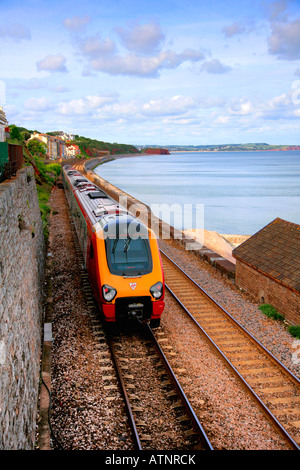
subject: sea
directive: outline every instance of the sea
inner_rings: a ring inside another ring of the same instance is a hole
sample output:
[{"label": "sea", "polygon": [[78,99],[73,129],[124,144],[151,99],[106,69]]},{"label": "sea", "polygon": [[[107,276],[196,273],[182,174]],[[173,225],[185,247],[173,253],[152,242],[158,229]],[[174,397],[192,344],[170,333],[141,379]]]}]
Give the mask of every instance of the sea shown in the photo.
[{"label": "sea", "polygon": [[300,151],[256,151],[254,152],[175,152],[168,155],[152,155],[118,158],[98,166],[94,171],[103,178],[150,207],[155,216],[159,217],[179,229],[204,229],[224,234],[233,234],[252,235],[278,217],[300,225]]}]

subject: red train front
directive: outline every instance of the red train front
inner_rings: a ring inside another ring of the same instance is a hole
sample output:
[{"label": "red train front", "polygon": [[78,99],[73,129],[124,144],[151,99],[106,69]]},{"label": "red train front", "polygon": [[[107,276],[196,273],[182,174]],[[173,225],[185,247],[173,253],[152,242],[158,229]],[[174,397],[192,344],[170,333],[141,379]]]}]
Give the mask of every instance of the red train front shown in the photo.
[{"label": "red train front", "polygon": [[153,232],[95,185],[70,166],[64,166],[62,175],[67,198],[83,255],[85,264],[94,295],[107,322],[115,322],[121,320],[138,319],[142,321],[149,321],[152,327],[158,327],[164,307],[164,276],[157,241]]}]

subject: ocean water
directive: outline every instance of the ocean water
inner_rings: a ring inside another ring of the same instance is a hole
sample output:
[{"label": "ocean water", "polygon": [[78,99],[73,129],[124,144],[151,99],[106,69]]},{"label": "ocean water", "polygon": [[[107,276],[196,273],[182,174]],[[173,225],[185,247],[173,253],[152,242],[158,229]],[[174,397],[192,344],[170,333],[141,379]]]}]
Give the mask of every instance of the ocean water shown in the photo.
[{"label": "ocean water", "polygon": [[157,155],[120,158],[97,167],[94,171],[106,180],[150,206],[154,214],[177,228],[203,228],[226,234],[243,234],[252,235],[277,217],[300,224],[300,151],[270,152],[220,152],[216,153],[206,152],[180,152],[169,155]]}]

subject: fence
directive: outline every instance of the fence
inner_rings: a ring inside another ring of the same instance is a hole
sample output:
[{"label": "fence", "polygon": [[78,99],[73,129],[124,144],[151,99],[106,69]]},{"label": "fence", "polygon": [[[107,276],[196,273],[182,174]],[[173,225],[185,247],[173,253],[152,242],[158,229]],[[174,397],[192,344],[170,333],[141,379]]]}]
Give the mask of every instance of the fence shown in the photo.
[{"label": "fence", "polygon": [[0,182],[15,176],[17,171],[22,167],[23,163],[23,146],[19,145],[10,144],[6,142],[0,142]]}]

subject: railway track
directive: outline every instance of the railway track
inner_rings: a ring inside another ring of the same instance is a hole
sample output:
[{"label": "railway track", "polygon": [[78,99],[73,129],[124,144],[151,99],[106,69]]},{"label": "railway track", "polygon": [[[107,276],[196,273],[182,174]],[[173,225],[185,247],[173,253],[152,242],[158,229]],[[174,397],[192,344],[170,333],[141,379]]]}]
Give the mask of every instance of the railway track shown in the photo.
[{"label": "railway track", "polygon": [[226,363],[239,379],[245,388],[257,402],[266,416],[288,443],[292,449],[300,450],[300,381],[249,333],[227,312],[216,302],[190,277],[161,250],[166,287],[176,300],[195,323],[209,341],[216,349]]},{"label": "railway track", "polygon": [[213,447],[177,379],[149,325],[136,322],[126,325],[117,326],[103,325],[98,306],[95,301],[84,265],[81,251],[75,233],[73,233],[77,258],[81,266],[80,270],[81,284],[87,303],[90,307],[92,314],[91,322],[94,336],[99,345],[100,367],[105,390],[110,394],[109,399],[114,401],[116,394],[122,394],[132,434],[133,445],[139,450],[213,450]]},{"label": "railway track", "polygon": [[115,328],[107,333],[110,348],[118,376],[119,382],[127,408],[127,413],[130,421],[136,447],[140,450],[170,449],[205,450],[214,450],[202,426],[194,412],[178,381],[156,339],[148,325],[137,324],[130,327],[130,332],[123,329],[117,333]]}]

